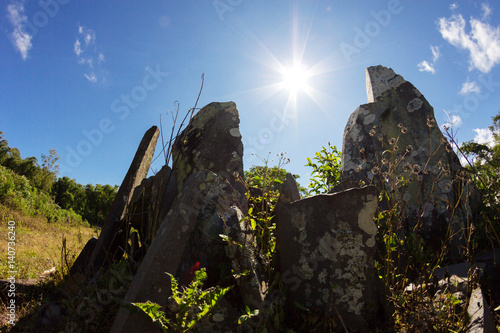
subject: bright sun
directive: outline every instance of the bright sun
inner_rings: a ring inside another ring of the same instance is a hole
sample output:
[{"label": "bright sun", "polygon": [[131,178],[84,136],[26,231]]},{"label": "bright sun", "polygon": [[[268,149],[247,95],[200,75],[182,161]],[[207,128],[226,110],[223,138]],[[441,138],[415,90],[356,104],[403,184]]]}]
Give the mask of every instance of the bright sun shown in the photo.
[{"label": "bright sun", "polygon": [[307,88],[310,75],[309,71],[302,65],[298,64],[289,68],[285,68],[282,72],[282,76],[283,80],[282,83],[283,87],[287,89],[292,93],[296,94],[299,90],[303,90]]}]

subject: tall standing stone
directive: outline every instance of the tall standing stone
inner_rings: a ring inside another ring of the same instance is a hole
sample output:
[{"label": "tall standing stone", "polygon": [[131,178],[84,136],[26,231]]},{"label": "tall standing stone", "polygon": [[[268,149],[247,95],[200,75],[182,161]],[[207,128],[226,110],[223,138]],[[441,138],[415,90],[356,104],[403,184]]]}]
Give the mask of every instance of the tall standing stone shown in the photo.
[{"label": "tall standing stone", "polygon": [[120,234],[124,226],[122,221],[129,203],[132,197],[134,188],[138,186],[146,176],[149,170],[160,131],[156,126],[152,126],[145,134],[140,143],[133,160],[113,202],[103,226],[96,245],[88,262],[86,273],[87,276],[91,276],[104,265],[110,264],[113,259],[123,256],[123,249],[120,248],[122,236]]},{"label": "tall standing stone", "polygon": [[[451,238],[451,257],[458,257],[465,228],[471,223],[474,214],[471,202],[477,201],[477,194],[449,143],[439,129],[435,119],[433,109],[419,90],[391,69],[381,66],[373,66],[366,70],[368,103],[360,106],[351,114],[344,132],[342,163],[342,177],[374,185],[390,194],[402,208],[405,230],[417,230],[435,249],[439,249],[444,239]],[[391,208],[390,201],[384,209]]]},{"label": "tall standing stone", "polygon": [[[378,308],[377,293],[377,280],[374,265],[374,258],[376,250],[375,239],[377,228],[373,221],[373,216],[377,208],[378,192],[373,185],[337,193],[319,195],[288,203],[284,201],[276,211],[277,244],[282,282],[287,290],[286,310],[289,324],[296,324],[300,314],[296,303],[310,309],[320,310],[323,315],[334,308],[350,330],[366,331],[374,318]],[[340,319],[335,315],[335,321],[340,323]]]},{"label": "tall standing stone", "polygon": [[236,182],[236,176],[243,177],[243,146],[239,129],[239,114],[234,102],[219,103],[213,102],[202,108],[193,118],[189,124],[177,138],[173,146],[172,155],[173,167],[177,182],[178,190],[180,191],[186,179],[192,174],[199,170],[206,169],[225,176],[229,181],[241,191],[245,191]]}]

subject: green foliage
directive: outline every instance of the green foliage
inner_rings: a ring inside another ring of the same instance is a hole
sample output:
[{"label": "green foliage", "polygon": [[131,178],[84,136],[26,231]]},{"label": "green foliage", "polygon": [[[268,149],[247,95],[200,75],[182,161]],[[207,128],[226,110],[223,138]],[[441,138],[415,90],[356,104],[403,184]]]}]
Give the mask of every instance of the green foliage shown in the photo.
[{"label": "green foliage", "polygon": [[21,211],[25,214],[33,217],[42,216],[46,218],[48,222],[63,222],[71,224],[85,224],[80,216],[70,209],[62,209],[55,204],[52,199],[47,193],[43,192],[31,185],[27,178],[19,175],[3,166],[0,165],[0,204],[6,205],[15,210]]},{"label": "green foliage", "polygon": [[[102,225],[105,219],[118,190],[118,186],[102,185],[82,185],[67,177],[57,178],[59,167],[57,163],[60,159],[55,149],[49,149],[49,155],[41,154],[41,166],[35,157],[29,157],[22,159],[18,149],[9,147],[7,141],[3,138],[4,134],[0,131],[0,165],[10,170],[15,174],[25,178],[14,177],[6,178],[0,185],[0,197],[10,191],[6,199],[11,207],[27,211],[32,206],[43,215],[47,217],[49,221],[68,218],[69,215],[80,215],[82,219],[96,225]],[[65,211],[56,214],[54,210],[48,202],[52,201],[51,196],[56,204]],[[39,197],[35,202],[28,202],[34,198],[34,194],[28,191],[35,191]]]},{"label": "green foliage", "polygon": [[[264,261],[269,278],[271,278],[274,270],[272,266],[276,250],[276,240],[275,233],[276,225],[273,221],[274,209],[279,197],[279,191],[281,184],[285,181],[287,172],[283,167],[289,162],[284,153],[276,155],[279,157],[277,166],[269,167],[269,159],[262,159],[264,166],[254,166],[249,171],[245,171],[246,183],[246,187],[257,187],[259,195],[250,195],[250,188],[247,192],[247,197],[249,205],[249,210],[245,220],[250,226],[256,240],[260,256]],[[295,174],[293,178],[299,178]]]},{"label": "green foliage", "polygon": [[94,186],[90,184],[85,185],[78,184],[75,180],[68,177],[62,177],[55,182],[52,188],[52,194],[56,202],[63,208],[67,209],[71,208],[83,218],[92,224],[99,225],[103,224],[109,210],[118,190],[118,186],[102,185],[98,184]]},{"label": "green foliage", "polygon": [[38,160],[34,157],[28,157],[22,160],[19,150],[8,146],[8,141],[4,139],[4,134],[0,130],[0,164],[20,175],[24,176],[30,181],[31,185],[42,191],[49,191],[53,183],[57,179],[58,167],[57,162],[59,158],[55,149],[50,149],[48,157],[42,153],[42,166],[38,166]]},{"label": "green foliage", "polygon": [[499,116],[495,117],[495,125],[490,127],[494,138],[494,145],[490,146],[483,144],[479,144],[472,141],[465,142],[461,147],[461,151],[465,153],[471,162],[468,168],[472,175],[477,187],[481,192],[483,196],[483,201],[487,207],[492,207],[500,205],[500,135],[494,131],[499,131],[500,113]]},{"label": "green foliage", "polygon": [[182,332],[187,332],[193,330],[198,322],[218,306],[219,300],[233,287],[222,288],[218,286],[203,290],[203,283],[207,277],[206,270],[203,268],[196,272],[193,282],[186,288],[181,288],[172,274],[166,273],[171,278],[171,287],[172,295],[169,299],[167,312],[163,312],[161,306],[148,301],[145,303],[132,303],[135,307],[143,312],[148,316],[165,331]]},{"label": "green foliage", "polygon": [[238,320],[238,324],[240,325],[247,321],[253,317],[257,316],[259,314],[259,310],[257,309],[252,310],[247,306],[245,306],[244,314],[239,317]]},{"label": "green foliage", "polygon": [[311,173],[312,178],[310,179],[309,188],[309,194],[313,195],[316,194],[327,193],[336,185],[340,183],[341,171],[341,161],[342,153],[338,151],[336,146],[332,146],[329,141],[328,147],[322,147],[321,151],[316,153],[312,160],[308,157],[306,166],[312,167],[314,169]]},{"label": "green foliage", "polygon": [[491,245],[491,239],[495,239],[496,245],[500,244],[500,150],[500,111],[493,119],[493,125],[489,127],[490,132],[493,138],[492,145],[481,144],[471,141],[463,143],[460,149],[469,163],[467,168],[476,186],[482,195],[482,202],[484,207],[481,210],[481,218],[476,221],[475,226],[473,242],[473,247],[478,250],[485,249],[485,246]]}]

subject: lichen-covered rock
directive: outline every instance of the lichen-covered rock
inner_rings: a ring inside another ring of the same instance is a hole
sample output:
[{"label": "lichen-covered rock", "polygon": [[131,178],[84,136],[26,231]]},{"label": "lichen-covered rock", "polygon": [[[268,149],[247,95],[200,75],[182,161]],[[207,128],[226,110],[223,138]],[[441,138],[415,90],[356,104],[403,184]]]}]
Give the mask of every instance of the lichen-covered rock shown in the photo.
[{"label": "lichen-covered rock", "polygon": [[290,324],[299,319],[298,308],[293,304],[297,302],[306,308],[319,310],[324,314],[334,307],[349,329],[366,331],[369,323],[373,320],[378,307],[374,256],[376,251],[375,240],[377,228],[373,221],[373,216],[377,208],[378,192],[373,185],[332,194],[327,194],[310,197],[282,205],[276,210],[277,244],[282,280],[287,290],[286,311]]},{"label": "lichen-covered rock", "polygon": [[[204,285],[211,286],[234,282],[229,279],[235,260],[243,268],[251,268],[251,264],[244,264],[247,257],[240,255],[236,259],[227,254],[228,250],[220,235],[242,235],[246,234],[240,228],[241,212],[235,208],[239,203],[239,196],[224,177],[203,169],[192,174],[187,180],[157,232],[155,237],[134,278],[125,298],[128,302],[144,302],[149,300],[159,304],[165,306],[171,293],[170,280],[165,272],[171,273],[183,284],[188,284],[191,277],[187,276],[194,264],[199,263],[199,267],[206,267],[208,278]],[[148,332],[154,329],[152,324],[126,308],[121,308],[115,320],[113,327],[113,332]],[[258,281],[253,280],[255,273],[252,270],[245,290],[249,297],[261,298]]]},{"label": "lichen-covered rock", "polygon": [[435,121],[433,109],[422,94],[411,83],[406,81],[392,70],[381,66],[367,68],[367,91],[369,103],[360,106],[350,116],[344,133],[342,163],[342,177],[375,185],[381,190],[385,190],[395,201],[386,203],[384,209],[392,208],[396,201],[401,209],[406,230],[416,230],[436,249],[440,248],[443,240],[452,235],[450,253],[455,258],[459,258],[459,251],[465,230],[474,217],[473,206],[469,203],[478,201],[478,194],[447,140],[442,134]]},{"label": "lichen-covered rock", "polygon": [[239,114],[234,102],[219,103],[213,102],[202,108],[192,119],[188,125],[176,139],[172,151],[172,158],[179,191],[188,177],[199,170],[206,169],[225,176],[233,185],[238,186],[235,175],[243,177],[243,146],[239,129]]}]

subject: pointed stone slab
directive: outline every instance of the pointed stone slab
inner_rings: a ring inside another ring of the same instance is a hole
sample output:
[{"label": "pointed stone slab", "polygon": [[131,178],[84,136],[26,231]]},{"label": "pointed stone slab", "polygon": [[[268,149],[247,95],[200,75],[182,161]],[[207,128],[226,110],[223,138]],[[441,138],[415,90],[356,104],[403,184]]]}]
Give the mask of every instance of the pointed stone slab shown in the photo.
[{"label": "pointed stone slab", "polygon": [[[341,170],[343,179],[349,178],[379,187],[394,195],[400,201],[404,217],[403,225],[410,232],[417,231],[434,250],[439,250],[449,235],[453,235],[449,249],[451,257],[456,260],[460,259],[460,250],[464,245],[464,232],[477,213],[477,204],[480,200],[478,192],[467,176],[451,146],[438,127],[434,115],[434,110],[417,88],[390,69],[381,66],[367,68],[367,92],[370,103],[359,106],[350,116],[344,132]],[[389,203],[383,201],[381,209],[388,209]],[[406,180],[404,184],[398,180],[402,178]]]},{"label": "pointed stone slab", "polygon": [[349,330],[364,332],[369,328],[369,324],[374,318],[378,307],[376,274],[374,266],[374,258],[376,250],[375,239],[377,228],[372,218],[377,208],[378,198],[378,191],[373,185],[337,193],[314,196],[280,206],[276,213],[277,244],[279,265],[283,284],[287,290],[286,309],[288,325],[299,325],[300,311],[296,306],[296,302],[309,309],[320,310],[323,314],[335,308]]},{"label": "pointed stone slab", "polygon": [[366,69],[366,86],[368,103],[372,103],[386,91],[390,89],[398,86],[402,83],[406,82],[402,76],[396,74],[391,68],[387,68],[380,65],[376,66],[373,66]]},{"label": "pointed stone slab", "polygon": [[156,145],[160,132],[157,126],[152,126],[145,134],[140,143],[134,158],[114,200],[101,231],[99,238],[90,258],[86,271],[86,275],[90,277],[104,265],[110,264],[113,258],[117,258],[123,256],[123,251],[120,247],[119,234],[122,228],[122,220],[125,214],[127,206],[131,200],[134,188],[140,184],[147,174],[153,157]]},{"label": "pointed stone slab", "polygon": [[240,192],[244,193],[245,189],[240,189],[241,184],[237,184],[235,174],[243,178],[243,145],[239,128],[239,114],[234,102],[219,103],[213,102],[202,108],[193,118],[189,124],[177,138],[172,149],[174,171],[177,181],[178,190],[180,191],[186,179],[198,170],[207,169],[227,178]]}]

